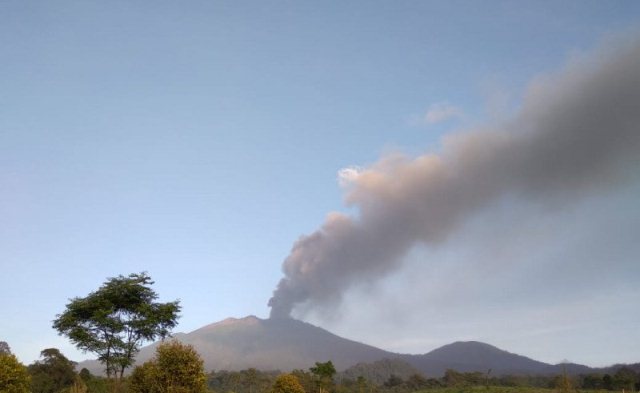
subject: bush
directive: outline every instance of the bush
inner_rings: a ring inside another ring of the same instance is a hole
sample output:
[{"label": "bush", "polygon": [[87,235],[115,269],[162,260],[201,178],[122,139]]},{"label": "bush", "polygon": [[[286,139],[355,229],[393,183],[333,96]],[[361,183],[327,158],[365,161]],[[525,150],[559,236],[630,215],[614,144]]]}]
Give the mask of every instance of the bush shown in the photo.
[{"label": "bush", "polygon": [[167,342],[157,346],[155,358],[135,368],[129,380],[129,388],[132,393],[206,393],[206,376],[204,372],[203,361],[193,347],[176,341]]},{"label": "bush", "polygon": [[306,393],[302,386],[294,375],[290,374],[283,374],[278,376],[271,389],[271,393]]},{"label": "bush", "polygon": [[26,367],[20,363],[14,355],[7,353],[2,353],[0,356],[0,392],[7,393],[28,393],[30,390],[30,377]]}]

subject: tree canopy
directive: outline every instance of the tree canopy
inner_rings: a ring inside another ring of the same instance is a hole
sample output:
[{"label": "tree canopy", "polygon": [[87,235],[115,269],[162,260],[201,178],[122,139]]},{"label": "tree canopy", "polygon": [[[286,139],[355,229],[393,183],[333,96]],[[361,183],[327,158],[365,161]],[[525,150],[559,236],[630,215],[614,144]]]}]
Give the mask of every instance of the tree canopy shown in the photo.
[{"label": "tree canopy", "polygon": [[75,367],[75,363],[66,358],[57,348],[49,348],[41,351],[42,360],[37,361],[28,367],[29,372],[32,378],[31,389],[33,393],[55,393],[73,385],[76,379]]},{"label": "tree canopy", "polygon": [[30,385],[30,377],[25,366],[19,362],[15,355],[7,353],[0,353],[0,392],[7,393],[28,393]]},{"label": "tree canopy", "polygon": [[110,278],[97,290],[82,298],[76,297],[67,304],[65,311],[54,320],[53,326],[61,335],[65,335],[81,350],[95,353],[105,366],[107,375],[122,378],[124,370],[133,364],[134,357],[143,343],[168,336],[170,332],[176,325],[180,307],[178,301],[163,303],[156,302],[158,296],[150,286],[154,283],[148,274],[142,273]]},{"label": "tree canopy", "polygon": [[129,388],[133,393],[203,393],[207,391],[206,377],[202,359],[192,346],[183,344],[177,341],[161,343],[157,348],[155,358],[135,368],[131,376]]},{"label": "tree canopy", "polygon": [[0,341],[0,355],[3,354],[11,354],[10,346],[9,346],[7,342],[3,341]]},{"label": "tree canopy", "polygon": [[282,374],[277,377],[271,389],[270,393],[305,393],[305,391],[295,375],[289,374]]},{"label": "tree canopy", "polygon": [[333,377],[336,373],[336,369],[331,361],[324,362],[326,363],[316,362],[315,367],[311,367],[309,370],[317,377],[317,383],[319,387],[319,392],[322,393],[327,391],[333,384]]}]

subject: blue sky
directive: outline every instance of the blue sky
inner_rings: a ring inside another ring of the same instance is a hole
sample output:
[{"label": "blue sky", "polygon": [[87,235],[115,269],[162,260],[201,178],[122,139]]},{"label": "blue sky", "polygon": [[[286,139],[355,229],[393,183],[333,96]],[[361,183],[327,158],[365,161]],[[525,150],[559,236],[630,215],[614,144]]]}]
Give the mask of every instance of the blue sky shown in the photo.
[{"label": "blue sky", "polygon": [[[522,94],[533,78],[562,69],[569,60],[589,52],[611,37],[634,33],[640,25],[640,4],[632,1],[494,2],[224,2],[68,2],[3,2],[0,6],[0,251],[1,340],[7,341],[23,363],[31,363],[45,347],[57,347],[76,361],[85,357],[51,329],[51,321],[71,297],[85,295],[111,276],[147,270],[156,281],[155,287],[163,300],[181,299],[184,311],[177,331],[188,331],[230,316],[269,315],[267,302],[282,275],[281,266],[296,239],[315,230],[332,210],[358,214],[344,204],[337,174],[344,167],[370,165],[392,150],[412,155],[438,150],[442,135],[507,116],[519,107]],[[421,353],[457,339],[481,339],[509,350],[554,363],[563,359],[595,365],[639,360],[637,346],[625,345],[621,338],[638,343],[638,317],[616,308],[631,295],[599,292],[598,299],[554,301],[534,293],[522,293],[506,308],[520,311],[494,316],[509,325],[518,317],[524,337],[497,329],[487,320],[513,297],[497,292],[446,300],[469,304],[471,299],[484,299],[471,310],[423,296],[448,283],[433,283],[429,271],[413,286],[412,262],[428,255],[445,271],[483,247],[467,246],[510,234],[497,224],[493,236],[472,227],[505,218],[504,208],[491,208],[439,250],[415,248],[403,268],[367,288],[350,292],[333,315],[312,312],[299,316],[346,336],[392,350]],[[604,223],[612,210],[624,208],[609,225],[638,230],[637,182],[610,196],[595,195],[580,202],[574,212],[595,211]],[[590,231],[574,216],[575,231],[566,227],[532,254],[514,253],[521,258],[541,258],[569,240],[602,239],[600,231]],[[591,304],[620,329],[617,341],[606,335],[610,325],[572,330],[589,322],[569,317],[562,305],[573,310],[589,309]],[[611,285],[625,287],[638,278],[638,270],[627,266],[611,278]],[[555,226],[556,219],[540,217],[519,227],[526,234]],[[516,288],[519,276],[512,272],[492,281],[492,288]],[[450,115],[425,121],[429,108],[451,108]],[[638,249],[617,235],[626,258],[638,257]],[[389,310],[417,309],[411,317],[389,314]],[[583,281],[592,282],[600,266],[594,266]],[[613,340],[609,352],[593,343]],[[475,273],[465,264],[458,271]],[[454,278],[450,285],[466,285]]]}]

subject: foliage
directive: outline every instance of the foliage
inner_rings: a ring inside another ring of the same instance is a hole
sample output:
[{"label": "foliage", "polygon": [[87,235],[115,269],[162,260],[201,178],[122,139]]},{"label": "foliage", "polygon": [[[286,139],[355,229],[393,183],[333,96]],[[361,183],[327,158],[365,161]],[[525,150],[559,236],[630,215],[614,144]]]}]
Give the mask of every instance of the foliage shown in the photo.
[{"label": "foliage", "polygon": [[291,374],[283,374],[277,377],[271,389],[270,393],[305,393],[305,391],[295,375]]},{"label": "foliage", "polygon": [[3,353],[0,356],[0,392],[7,393],[29,393],[30,377],[25,366],[21,364],[15,356],[11,354]]},{"label": "foliage", "polygon": [[146,362],[141,365],[135,367],[129,379],[129,385],[131,393],[150,393],[158,391],[156,378],[158,373],[157,366],[154,362]]},{"label": "foliage", "polygon": [[9,346],[7,342],[3,341],[0,341],[0,355],[5,354],[11,354],[11,351]]},{"label": "foliage", "polygon": [[474,386],[481,385],[485,383],[486,379],[485,375],[479,372],[470,372],[464,373],[456,371],[451,369],[447,369],[443,378],[443,381],[446,386]]},{"label": "foliage", "polygon": [[317,390],[317,382],[313,374],[310,372],[302,370],[294,370],[290,373],[295,376],[306,392],[313,392]]},{"label": "foliage", "polygon": [[614,389],[627,391],[629,390],[634,391],[639,381],[638,376],[633,370],[627,367],[622,367],[616,371],[613,377],[613,385]]},{"label": "foliage", "polygon": [[130,392],[139,393],[206,393],[206,376],[204,372],[203,361],[193,347],[176,341],[167,342],[157,346],[155,358],[135,368],[129,381]]},{"label": "foliage", "polygon": [[209,388],[218,392],[253,393],[264,393],[270,390],[278,374],[277,372],[270,372],[262,371],[251,368],[239,371],[229,371],[223,370],[210,372],[207,377],[207,383]]},{"label": "foliage", "polygon": [[96,291],[83,298],[78,297],[71,300],[62,314],[57,315],[53,326],[61,335],[65,335],[81,350],[95,353],[104,365],[108,377],[117,376],[121,379],[125,369],[133,365],[134,357],[143,343],[168,336],[171,329],[176,326],[180,308],[177,301],[165,303],[154,302],[159,296],[149,287],[154,283],[146,273],[110,278]]},{"label": "foliage", "polygon": [[384,384],[384,386],[388,388],[392,388],[400,386],[404,383],[403,379],[393,374],[389,377],[389,378]]},{"label": "foliage", "polygon": [[64,389],[72,386],[76,381],[76,374],[74,368],[75,363],[66,358],[57,348],[49,348],[44,350],[40,353],[42,360],[37,361],[28,367],[29,374],[31,375],[31,391],[34,393],[57,393]]},{"label": "foliage", "polygon": [[77,375],[76,376],[73,383],[73,384],[66,389],[61,392],[68,393],[89,393],[88,387],[87,386],[81,378]]},{"label": "foliage", "polygon": [[563,373],[557,377],[556,378],[555,386],[558,392],[563,393],[569,393],[573,391],[573,385],[574,385],[566,370],[563,365]]},{"label": "foliage", "polygon": [[331,361],[324,362],[326,363],[316,362],[314,367],[312,367],[309,369],[316,377],[317,384],[319,388],[319,392],[321,393],[325,392],[330,389],[333,384],[333,377],[336,373],[336,369]]},{"label": "foliage", "polygon": [[109,392],[109,384],[107,380],[103,377],[97,376],[92,375],[88,369],[84,368],[77,374],[87,388],[87,393],[105,393]]},{"label": "foliage", "polygon": [[337,377],[338,381],[349,379],[356,381],[358,377],[362,377],[371,383],[377,385],[383,385],[393,375],[404,379],[408,379],[413,375],[419,374],[418,370],[405,361],[398,359],[390,359],[386,358],[370,363],[359,363],[339,373]]}]

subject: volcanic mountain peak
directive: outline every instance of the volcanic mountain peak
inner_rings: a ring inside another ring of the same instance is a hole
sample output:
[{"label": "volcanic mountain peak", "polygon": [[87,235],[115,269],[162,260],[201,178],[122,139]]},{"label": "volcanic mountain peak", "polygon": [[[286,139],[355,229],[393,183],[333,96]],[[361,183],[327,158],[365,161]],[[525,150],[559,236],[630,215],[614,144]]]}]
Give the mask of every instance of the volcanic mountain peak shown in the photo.
[{"label": "volcanic mountain peak", "polygon": [[[491,367],[494,375],[509,373],[543,373],[553,371],[550,365],[504,351],[491,345],[475,341],[467,342],[455,342],[421,355],[406,355],[389,352],[375,347],[340,337],[324,329],[302,321],[289,318],[262,319],[252,315],[241,318],[230,318],[210,324],[186,334],[178,333],[173,338],[193,346],[203,358],[206,370],[239,370],[253,367],[264,370],[279,370],[306,369],[318,362],[332,361],[339,371],[360,363],[372,363],[382,359],[401,360],[408,363],[428,376],[440,376],[449,368],[461,371],[479,371],[484,372]],[[157,343],[141,349],[136,360],[139,365],[153,356]],[[101,366],[95,362],[84,362],[78,367],[87,367],[92,371],[100,372]]]},{"label": "volcanic mountain peak", "polygon": [[244,326],[260,324],[263,320],[253,315],[250,315],[245,317],[239,318],[230,317],[223,320],[206,325],[198,329],[191,332],[190,334],[200,331],[214,329],[225,326],[229,327],[246,325]]}]

